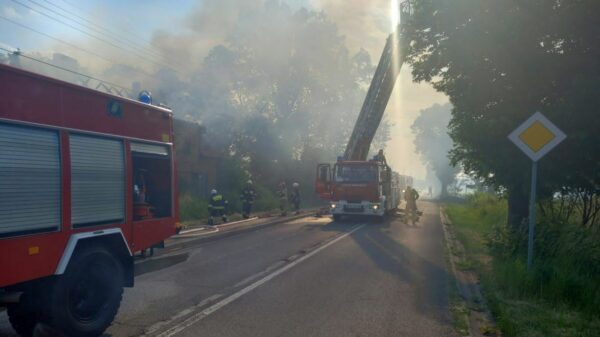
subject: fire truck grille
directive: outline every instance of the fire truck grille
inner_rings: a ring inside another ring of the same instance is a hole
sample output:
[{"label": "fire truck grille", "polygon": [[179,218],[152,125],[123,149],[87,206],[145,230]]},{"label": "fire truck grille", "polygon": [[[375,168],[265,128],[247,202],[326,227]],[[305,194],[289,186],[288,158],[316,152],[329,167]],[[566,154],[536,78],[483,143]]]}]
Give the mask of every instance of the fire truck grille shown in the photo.
[{"label": "fire truck grille", "polygon": [[344,211],[350,213],[363,213],[364,211],[364,207],[361,205],[344,205]]}]

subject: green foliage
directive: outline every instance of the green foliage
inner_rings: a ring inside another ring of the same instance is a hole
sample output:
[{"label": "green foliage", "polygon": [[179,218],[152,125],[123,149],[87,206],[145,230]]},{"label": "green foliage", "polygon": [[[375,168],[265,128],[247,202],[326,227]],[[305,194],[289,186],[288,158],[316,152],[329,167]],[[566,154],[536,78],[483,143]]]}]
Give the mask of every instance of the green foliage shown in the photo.
[{"label": "green foliage", "polygon": [[[600,164],[598,148],[600,141],[600,122],[596,116],[600,106],[600,97],[597,93],[600,80],[600,45],[596,28],[600,9],[600,2],[595,0],[567,1],[544,0],[527,1],[415,0],[415,15],[407,32],[411,40],[408,58],[412,66],[415,80],[431,82],[436,89],[448,95],[454,107],[450,124],[450,133],[455,145],[450,155],[454,163],[461,163],[464,169],[496,187],[505,188],[522,194],[527,192],[530,162],[507,138],[508,134],[534,112],[541,111],[567,134],[567,139],[540,162],[539,184],[540,196],[549,197],[564,186],[584,189],[597,194],[600,183]],[[511,210],[519,208],[511,203]]]},{"label": "green foliage", "polygon": [[[347,48],[345,40],[326,13],[303,9],[296,10],[279,1],[269,1],[243,14],[243,20],[232,22],[233,27],[223,39],[224,43],[213,48],[198,68],[190,70],[189,76],[181,79],[166,71],[160,72],[160,87],[154,90],[157,101],[168,101],[177,115],[202,122],[207,131],[207,143],[216,151],[233,161],[227,161],[258,183],[274,190],[280,180],[300,183],[304,200],[315,203],[313,188],[316,164],[323,161],[331,162],[342,153],[366,93],[366,88],[374,71],[369,54],[364,49],[352,56]],[[240,207],[236,196],[239,186],[241,172],[233,172],[224,166],[228,172],[222,172],[220,182],[234,209]],[[384,121],[379,131],[375,147],[383,146],[389,135],[388,123]]]},{"label": "green foliage", "polygon": [[412,131],[415,136],[414,144],[416,148],[416,152],[419,153],[422,160],[435,174],[442,186],[441,195],[443,199],[447,194],[447,187],[454,181],[459,169],[450,165],[450,161],[448,157],[449,152],[452,147],[452,141],[448,133],[448,125],[452,108],[451,104],[442,105],[436,104],[421,111],[411,127]]},{"label": "green foliage", "polygon": [[258,196],[257,200],[255,201],[254,208],[257,211],[265,211],[274,210],[279,207],[279,202],[275,192],[272,190],[265,187],[261,185],[257,185],[256,189]]},{"label": "green foliage", "polygon": [[180,221],[186,221],[204,219],[208,217],[208,202],[204,199],[193,196],[189,194],[185,194],[179,196],[179,201]]},{"label": "green foliage", "polygon": [[219,164],[218,171],[218,184],[216,187],[217,191],[222,194],[228,201],[228,212],[240,212],[242,208],[242,203],[240,199],[241,192],[245,186],[249,178],[249,174],[244,170],[243,163],[235,158],[226,158]]},{"label": "green foliage", "polygon": [[499,227],[505,222],[506,216],[506,202],[494,195],[482,193],[477,193],[468,196],[465,205],[455,204],[448,205],[448,213],[452,219],[459,219],[461,225],[460,230],[456,233],[458,237],[465,246],[467,250],[475,254],[484,254],[487,252],[486,247],[486,238],[492,233],[494,228]]},{"label": "green foliage", "polygon": [[477,271],[481,274],[484,290],[503,333],[508,336],[593,336],[600,325],[600,286],[597,281],[600,277],[600,234],[573,223],[558,222],[542,217],[537,225],[536,232],[534,267],[530,273],[526,268],[526,233],[511,232],[503,225],[507,210],[506,201],[493,195],[475,194],[463,205],[454,204],[448,207],[448,213],[452,219],[457,236],[464,245],[468,255],[474,261]]}]

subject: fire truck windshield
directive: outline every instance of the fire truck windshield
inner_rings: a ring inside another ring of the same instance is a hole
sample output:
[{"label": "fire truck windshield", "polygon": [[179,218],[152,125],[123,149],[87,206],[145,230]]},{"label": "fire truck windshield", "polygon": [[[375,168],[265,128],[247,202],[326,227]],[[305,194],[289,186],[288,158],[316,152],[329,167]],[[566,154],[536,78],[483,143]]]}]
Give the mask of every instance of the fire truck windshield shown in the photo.
[{"label": "fire truck windshield", "polygon": [[355,183],[376,182],[378,174],[377,166],[371,165],[336,165],[334,178],[335,182],[348,183]]}]

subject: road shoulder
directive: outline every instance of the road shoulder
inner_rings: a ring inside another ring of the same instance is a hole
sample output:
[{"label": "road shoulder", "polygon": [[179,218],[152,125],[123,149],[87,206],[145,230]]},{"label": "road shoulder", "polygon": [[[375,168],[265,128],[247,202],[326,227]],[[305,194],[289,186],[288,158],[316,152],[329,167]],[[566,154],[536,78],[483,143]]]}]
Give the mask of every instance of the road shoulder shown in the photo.
[{"label": "road shoulder", "polygon": [[495,324],[490,310],[482,294],[478,275],[472,270],[468,268],[469,263],[466,257],[465,250],[462,244],[457,239],[453,229],[453,225],[450,219],[447,215],[444,207],[440,207],[440,214],[446,247],[447,258],[455,281],[455,287],[458,297],[451,299],[453,308],[452,312],[455,319],[455,324],[458,332],[464,336],[482,337],[485,336],[500,336],[499,332]]}]

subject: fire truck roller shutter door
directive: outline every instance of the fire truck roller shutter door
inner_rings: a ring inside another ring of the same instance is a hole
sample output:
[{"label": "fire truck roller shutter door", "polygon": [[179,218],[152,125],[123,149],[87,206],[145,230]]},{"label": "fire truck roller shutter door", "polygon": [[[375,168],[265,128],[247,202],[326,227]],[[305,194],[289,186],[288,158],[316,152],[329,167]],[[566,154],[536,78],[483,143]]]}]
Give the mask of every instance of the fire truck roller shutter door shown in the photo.
[{"label": "fire truck roller shutter door", "polygon": [[122,141],[81,135],[71,135],[70,140],[72,182],[71,186],[72,198],[72,214],[71,219],[74,227],[122,222],[125,217],[125,187],[124,154]]},{"label": "fire truck roller shutter door", "polygon": [[57,230],[60,225],[60,211],[61,205],[59,143],[58,133],[53,131],[27,127],[16,126],[0,123],[0,237],[22,235],[36,232]]},{"label": "fire truck roller shutter door", "polygon": [[131,150],[132,152],[143,153],[153,155],[164,156],[168,156],[169,154],[169,150],[167,146],[161,145],[150,144],[144,143],[132,142],[131,145]]}]

